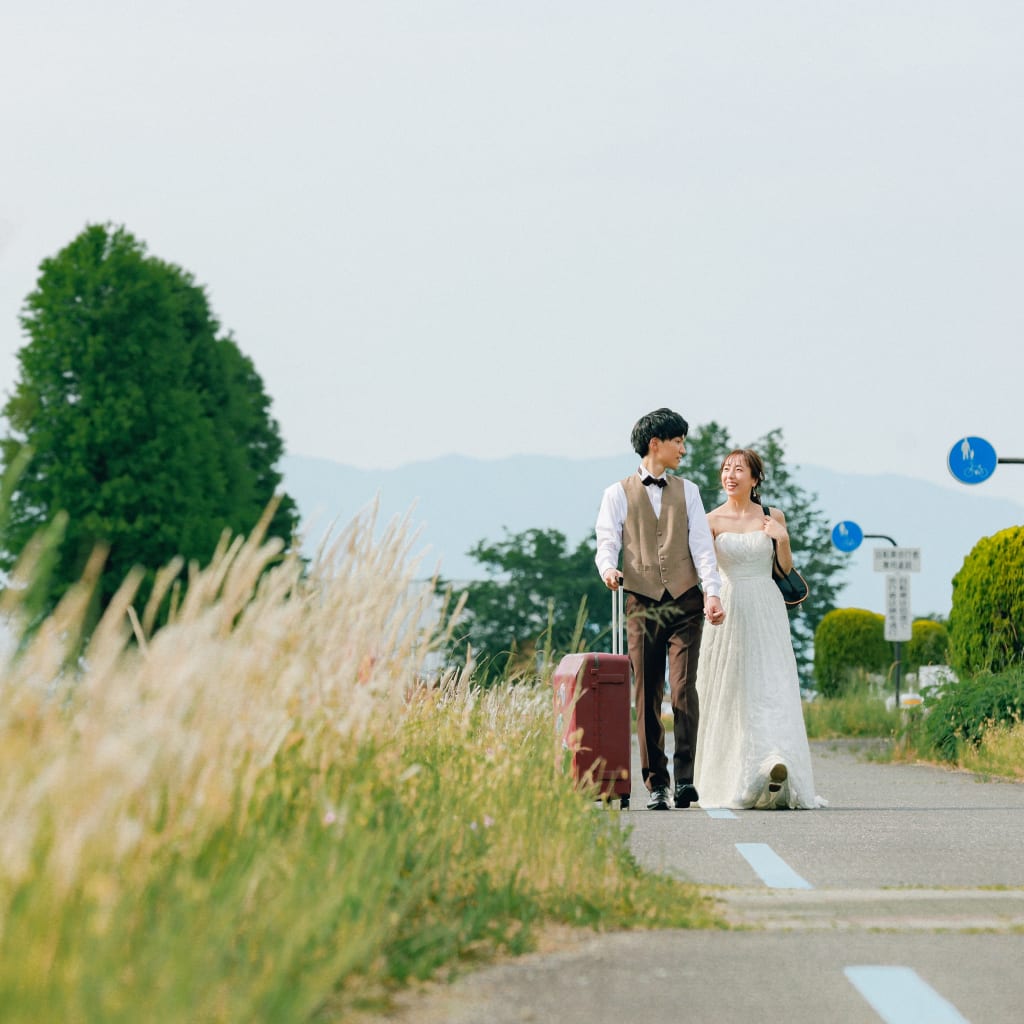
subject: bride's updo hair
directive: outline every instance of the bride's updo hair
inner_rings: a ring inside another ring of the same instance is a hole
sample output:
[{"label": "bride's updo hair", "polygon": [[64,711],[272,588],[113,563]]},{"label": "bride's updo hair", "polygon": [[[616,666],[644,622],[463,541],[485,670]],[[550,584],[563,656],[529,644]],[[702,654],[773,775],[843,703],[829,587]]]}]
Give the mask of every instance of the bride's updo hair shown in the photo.
[{"label": "bride's updo hair", "polygon": [[754,479],[754,483],[750,497],[756,503],[761,504],[761,499],[759,488],[765,479],[763,462],[760,456],[754,451],[750,449],[734,449],[725,456],[720,467],[720,475],[726,462],[734,456],[743,457]]}]

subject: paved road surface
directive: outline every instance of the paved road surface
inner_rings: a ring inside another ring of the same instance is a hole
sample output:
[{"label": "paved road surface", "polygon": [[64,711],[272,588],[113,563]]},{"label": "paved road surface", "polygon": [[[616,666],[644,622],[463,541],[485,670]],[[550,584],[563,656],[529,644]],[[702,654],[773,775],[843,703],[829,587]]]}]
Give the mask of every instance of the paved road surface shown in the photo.
[{"label": "paved road surface", "polygon": [[710,887],[726,917],[744,930],[619,933],[573,941],[565,950],[534,955],[480,971],[411,1006],[394,1020],[455,1024],[631,1024],[635,1021],[782,1024],[879,1024],[1021,1024],[1024,1020],[1024,786],[929,767],[873,763],[868,746],[846,741],[811,744],[818,792],[830,801],[827,810],[798,812],[739,812],[721,818],[699,808],[647,813],[643,788],[634,782],[631,810],[623,818],[631,829],[631,847],[644,866]]}]

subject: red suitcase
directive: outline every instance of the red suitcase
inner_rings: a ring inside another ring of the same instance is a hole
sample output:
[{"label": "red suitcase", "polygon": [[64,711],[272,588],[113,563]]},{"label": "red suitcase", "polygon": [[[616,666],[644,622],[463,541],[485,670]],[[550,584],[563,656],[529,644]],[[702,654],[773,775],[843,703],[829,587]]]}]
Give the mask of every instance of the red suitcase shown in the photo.
[{"label": "red suitcase", "polygon": [[629,658],[623,651],[622,632],[622,587],[613,593],[612,653],[585,653],[566,655],[559,663],[552,678],[556,724],[562,750],[570,759],[572,776],[577,783],[590,780],[598,784],[603,798],[607,800],[618,798],[622,810],[628,809],[631,789],[631,672]]}]

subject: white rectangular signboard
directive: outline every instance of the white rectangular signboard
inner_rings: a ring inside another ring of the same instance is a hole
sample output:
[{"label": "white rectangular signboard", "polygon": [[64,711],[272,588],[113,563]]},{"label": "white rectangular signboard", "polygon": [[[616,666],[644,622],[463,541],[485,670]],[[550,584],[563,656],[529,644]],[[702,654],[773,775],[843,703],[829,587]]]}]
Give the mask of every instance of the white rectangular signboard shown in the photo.
[{"label": "white rectangular signboard", "polygon": [[874,559],[873,571],[890,572],[919,572],[921,567],[921,548],[875,547],[873,551]]},{"label": "white rectangular signboard", "polygon": [[903,642],[910,641],[912,637],[912,620],[910,596],[910,576],[906,573],[891,573],[886,575],[886,592],[884,632],[884,640],[894,642]]}]

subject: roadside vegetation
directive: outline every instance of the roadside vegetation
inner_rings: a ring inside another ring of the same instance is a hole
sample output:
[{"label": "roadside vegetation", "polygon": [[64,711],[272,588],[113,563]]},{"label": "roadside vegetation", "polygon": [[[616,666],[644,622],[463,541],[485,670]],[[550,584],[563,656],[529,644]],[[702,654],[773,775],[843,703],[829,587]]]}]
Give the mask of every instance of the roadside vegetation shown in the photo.
[{"label": "roadside vegetation", "polygon": [[887,707],[885,697],[877,683],[865,673],[858,671],[840,694],[829,697],[817,696],[803,705],[805,722],[809,739],[828,739],[844,737],[869,738],[882,737],[891,738],[899,733],[903,716],[893,708]]},{"label": "roadside vegetation", "polygon": [[999,672],[983,672],[925,695],[922,706],[911,711],[897,736],[893,753],[894,758],[902,760],[929,760],[985,775],[1024,780],[1024,665]]},{"label": "roadside vegetation", "polygon": [[1024,780],[1024,667],[997,673],[983,673],[941,688],[923,691],[920,704],[895,710],[883,687],[863,677],[836,697],[818,697],[804,704],[804,715],[809,739],[878,738],[888,741],[884,749],[873,750],[872,757],[908,762],[927,762],[961,769],[987,776]]},{"label": "roadside vegetation", "polygon": [[140,576],[130,576],[81,650],[79,640],[98,570],[67,593],[51,616],[23,635],[19,599],[46,552],[28,552],[2,597],[8,639],[0,659],[0,817],[0,1002],[5,1022],[335,1021],[383,1005],[394,988],[502,954],[529,951],[551,923],[603,929],[715,926],[713,911],[697,889],[639,870],[616,811],[595,808],[591,793],[575,791],[557,766],[549,689],[521,680],[493,690],[474,689],[468,676],[432,676],[440,636],[433,591],[414,582],[400,523],[374,544],[372,521],[355,522],[311,567],[281,552],[278,539],[224,540],[208,569],[191,571],[187,590],[161,627],[133,603]]},{"label": "roadside vegetation", "polygon": [[825,614],[815,634],[815,674],[819,693],[804,707],[810,737],[877,735],[890,739],[893,759],[932,761],[987,775],[1016,779],[1024,778],[1024,573],[1024,526],[1017,526],[980,539],[953,580],[953,598],[949,623],[925,619],[913,623],[911,640],[903,647],[909,681],[932,665],[949,666],[933,673],[938,681],[919,687],[917,706],[889,709],[885,697],[893,693],[891,674],[893,653],[883,637],[883,616],[859,609],[837,609]]}]

